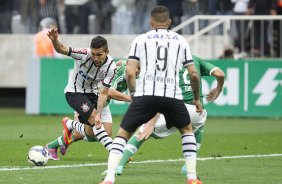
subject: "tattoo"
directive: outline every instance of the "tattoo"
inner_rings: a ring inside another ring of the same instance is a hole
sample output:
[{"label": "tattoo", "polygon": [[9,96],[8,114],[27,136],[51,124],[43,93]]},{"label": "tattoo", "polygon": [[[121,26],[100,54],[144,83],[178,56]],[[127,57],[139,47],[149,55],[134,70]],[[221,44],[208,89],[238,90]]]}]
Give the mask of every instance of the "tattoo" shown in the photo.
[{"label": "tattoo", "polygon": [[190,74],[190,80],[193,93],[194,97],[195,100],[199,100],[200,99],[200,95],[199,90],[200,82],[197,72],[194,72]]},{"label": "tattoo", "polygon": [[106,88],[102,86],[100,90],[100,94],[98,98],[97,104],[97,108],[96,112],[101,114],[105,104],[108,97],[108,88]]},{"label": "tattoo", "polygon": [[57,38],[56,40],[52,42],[54,47],[57,52],[62,54],[67,55],[68,54],[68,50],[67,47],[65,47]]}]

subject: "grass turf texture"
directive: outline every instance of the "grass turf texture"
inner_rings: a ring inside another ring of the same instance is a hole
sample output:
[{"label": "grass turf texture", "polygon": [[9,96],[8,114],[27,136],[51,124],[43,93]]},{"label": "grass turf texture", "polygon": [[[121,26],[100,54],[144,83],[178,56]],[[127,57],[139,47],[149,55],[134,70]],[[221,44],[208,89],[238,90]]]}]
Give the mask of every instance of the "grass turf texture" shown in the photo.
[{"label": "grass turf texture", "polygon": [[[101,173],[106,169],[106,165],[82,167],[54,168],[44,169],[9,171],[3,171],[3,168],[13,168],[15,167],[26,168],[30,166],[26,159],[28,150],[35,145],[45,145],[45,144],[61,135],[62,129],[60,121],[65,116],[31,116],[25,115],[23,109],[0,109],[0,149],[0,183],[17,183],[22,184],[53,183],[98,183],[102,178]],[[205,130],[204,138],[202,147],[198,155],[200,158],[209,157],[217,157],[282,153],[282,119],[253,119],[249,118],[245,119],[233,118],[208,118]],[[198,174],[203,182],[206,184],[263,183],[275,183],[280,184],[282,180],[282,156],[277,157],[249,158],[198,161]],[[175,184],[186,183],[185,176],[180,174],[180,170],[183,163],[182,161],[169,162],[132,164],[127,165],[123,175],[117,178],[116,184],[157,183]],[[85,164],[106,163],[108,154],[101,144],[97,143],[89,143],[81,141],[70,146],[68,154],[64,157],[60,155],[61,161],[49,161],[47,166],[53,166]],[[178,159],[182,159],[180,137],[177,133],[163,140],[150,139],[141,148],[134,157],[134,161]],[[114,117],[114,127],[113,134],[117,132],[118,127],[121,117]]]}]

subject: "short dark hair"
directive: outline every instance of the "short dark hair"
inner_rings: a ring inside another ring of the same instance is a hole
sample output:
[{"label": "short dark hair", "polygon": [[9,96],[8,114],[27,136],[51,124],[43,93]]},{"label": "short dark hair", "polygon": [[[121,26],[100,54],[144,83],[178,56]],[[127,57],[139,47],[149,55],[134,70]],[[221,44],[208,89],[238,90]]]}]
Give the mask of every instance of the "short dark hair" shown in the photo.
[{"label": "short dark hair", "polygon": [[164,6],[156,6],[156,7],[152,9],[151,14],[151,18],[155,21],[162,23],[163,23],[170,19],[170,13],[168,8]]},{"label": "short dark hair", "polygon": [[108,46],[107,41],[104,37],[100,36],[96,36],[98,37],[93,38],[91,42],[90,48],[97,49],[102,47],[105,51],[108,51]]}]

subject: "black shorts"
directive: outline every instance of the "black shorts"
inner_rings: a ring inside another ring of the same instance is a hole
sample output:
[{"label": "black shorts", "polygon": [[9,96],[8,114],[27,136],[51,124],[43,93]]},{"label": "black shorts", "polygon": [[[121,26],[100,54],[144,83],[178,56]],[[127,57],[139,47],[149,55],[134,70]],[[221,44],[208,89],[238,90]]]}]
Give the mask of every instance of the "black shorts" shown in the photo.
[{"label": "black shorts", "polygon": [[79,115],[78,117],[80,122],[86,124],[91,125],[88,121],[89,118],[93,111],[93,110],[97,108],[97,104],[98,96],[93,93],[75,93],[67,92],[65,95],[68,103]]},{"label": "black shorts", "polygon": [[167,128],[175,127],[181,129],[188,125],[190,122],[190,117],[188,112],[182,100],[179,100],[170,98],[151,96],[144,96],[140,97],[134,97],[122,121],[121,126],[123,129],[131,133],[133,133],[137,128],[143,124],[148,122],[152,118],[154,117],[156,113],[160,112],[165,116]]}]

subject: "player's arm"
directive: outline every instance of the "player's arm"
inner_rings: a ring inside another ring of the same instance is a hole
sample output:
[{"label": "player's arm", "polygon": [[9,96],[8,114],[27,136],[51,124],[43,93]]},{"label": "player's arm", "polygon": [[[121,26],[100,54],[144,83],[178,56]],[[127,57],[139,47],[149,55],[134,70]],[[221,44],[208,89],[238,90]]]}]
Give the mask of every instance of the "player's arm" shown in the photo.
[{"label": "player's arm", "polygon": [[136,88],[136,70],[138,69],[139,63],[137,60],[133,59],[128,59],[127,65],[126,68],[126,79],[128,88],[131,96],[133,96],[135,92]]},{"label": "player's arm", "polygon": [[119,60],[116,62],[116,66],[122,66],[123,63],[127,61],[124,60]]},{"label": "player's arm", "polygon": [[186,68],[188,71],[190,75],[190,82],[194,98],[194,100],[193,101],[197,109],[196,111],[200,113],[201,113],[203,109],[202,106],[201,102],[200,101],[200,81],[199,76],[195,67],[194,64],[190,64],[186,66]]},{"label": "player's arm", "polygon": [[143,132],[139,134],[138,139],[139,141],[143,140],[147,140],[153,132],[153,131],[158,119],[159,119],[160,113],[157,113],[148,123],[147,122]]},{"label": "player's arm", "polygon": [[60,53],[64,55],[68,55],[69,51],[69,48],[64,45],[62,45],[64,44],[60,42],[58,38],[58,29],[56,28],[52,28],[47,34],[50,39],[51,40],[54,47],[56,51],[56,52]]},{"label": "player's arm", "polygon": [[97,106],[95,120],[95,126],[97,129],[101,128],[102,124],[101,118],[101,114],[104,106],[106,102],[107,101],[109,88],[102,85],[102,86],[99,91],[99,96],[97,102]]},{"label": "player's arm", "polygon": [[217,98],[221,92],[224,84],[224,80],[225,76],[224,72],[219,68],[215,68],[214,71],[212,71],[211,75],[215,77],[217,81],[217,86],[210,91],[206,98],[207,100],[207,101],[211,102],[217,99]]},{"label": "player's arm", "polygon": [[115,89],[110,88],[108,92],[108,96],[111,100],[112,99],[120,101],[131,102],[131,98],[130,96],[118,91]]}]

